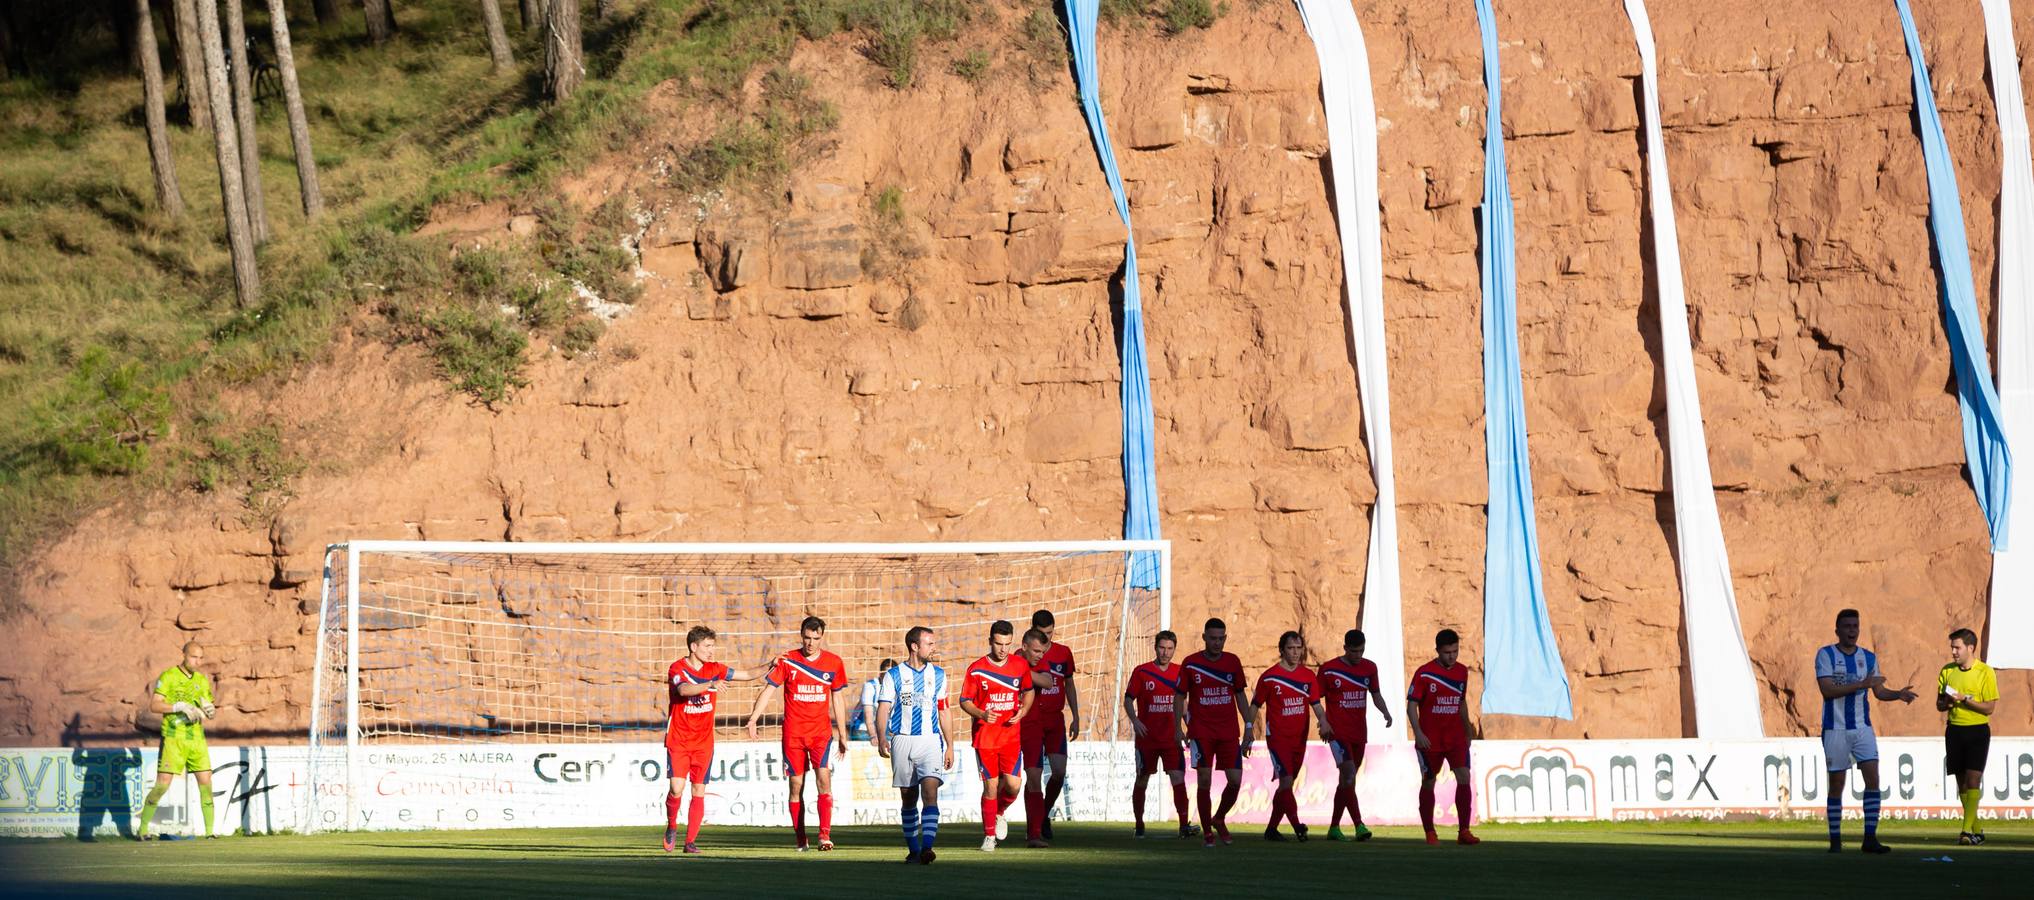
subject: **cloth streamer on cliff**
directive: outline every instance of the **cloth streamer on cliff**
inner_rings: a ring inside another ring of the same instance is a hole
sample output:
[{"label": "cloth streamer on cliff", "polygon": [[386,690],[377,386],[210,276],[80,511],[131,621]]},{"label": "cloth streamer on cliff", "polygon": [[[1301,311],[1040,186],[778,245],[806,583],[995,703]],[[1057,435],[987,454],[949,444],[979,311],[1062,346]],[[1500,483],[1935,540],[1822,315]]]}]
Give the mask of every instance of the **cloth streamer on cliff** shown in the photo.
[{"label": "cloth streamer on cliff", "polygon": [[1366,43],[1350,0],[1295,0],[1318,55],[1330,148],[1329,158],[1342,252],[1350,338],[1355,354],[1363,424],[1377,492],[1372,511],[1361,624],[1366,633],[1366,655],[1377,663],[1381,697],[1404,697],[1405,664],[1383,304],[1376,117]]},{"label": "cloth streamer on cliff", "polygon": [[1549,617],[1540,571],[1516,325],[1515,242],[1503,141],[1498,43],[1490,0],[1475,0],[1482,45],[1487,98],[1484,189],[1480,220],[1482,319],[1488,495],[1484,587],[1484,712],[1572,718],[1571,692]]},{"label": "cloth streamer on cliff", "polygon": [[1994,553],[2008,547],[2007,517],[2012,464],[2000,413],[2000,401],[1992,383],[1980,316],[1977,310],[1965,228],[1952,160],[1949,155],[1921,45],[1907,0],[1895,0],[1910,58],[1917,124],[1921,138],[1930,196],[1930,225],[1933,233],[1945,321],[1961,414],[1967,466],[1981,509],[1986,518]]},{"label": "cloth streamer on cliff", "polygon": [[[2002,181],[2000,197],[1997,312],[1998,328],[1998,388],[2008,447],[2024,461],[2034,452],[2034,308],[2034,263],[2027,259],[2028,248],[2034,248],[2034,165],[2008,0],[1983,0],[1988,56],[2002,152]],[[2025,639],[2034,629],[2034,541],[2020,540],[2017,549],[1999,549],[1994,556],[1989,633],[1993,636],[1986,657],[1993,666],[2034,669],[2034,642]],[[2030,534],[2028,518],[2034,514],[2034,467],[2016,467],[2009,480],[2012,502],[2007,518],[2007,533]]]},{"label": "cloth streamer on cliff", "polygon": [[[1079,95],[1092,140],[1117,210],[1126,230],[1123,279],[1123,315],[1120,351],[1122,370],[1121,400],[1126,539],[1144,540],[1160,538],[1155,471],[1155,427],[1146,357],[1139,276],[1129,207],[1100,104],[1097,65],[1097,29],[1099,0],[1064,0]],[[1140,588],[1158,588],[1157,567],[1151,553],[1141,553],[1133,564],[1133,584]]]},{"label": "cloth streamer on cliff", "polygon": [[1645,141],[1661,330],[1661,353],[1667,399],[1668,441],[1690,681],[1693,685],[1697,738],[1731,740],[1763,738],[1758,689],[1742,631],[1712,480],[1688,326],[1678,235],[1661,125],[1656,48],[1644,0],[1624,0],[1642,61]]}]

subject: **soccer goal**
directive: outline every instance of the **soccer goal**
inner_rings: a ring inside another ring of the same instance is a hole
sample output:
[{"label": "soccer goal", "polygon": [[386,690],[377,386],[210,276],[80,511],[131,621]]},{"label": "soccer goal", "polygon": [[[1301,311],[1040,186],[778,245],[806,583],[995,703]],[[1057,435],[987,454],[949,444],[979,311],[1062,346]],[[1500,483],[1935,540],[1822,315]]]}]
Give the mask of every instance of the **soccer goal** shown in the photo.
[{"label": "soccer goal", "polygon": [[[662,755],[654,751],[667,725],[666,667],[686,653],[685,632],[700,624],[717,631],[717,659],[733,667],[761,667],[798,644],[800,622],[810,614],[827,620],[826,647],[843,657],[851,707],[883,659],[903,659],[905,630],[920,624],[937,629],[940,661],[953,677],[984,652],[989,623],[1008,618],[1021,633],[1034,609],[1052,610],[1057,640],[1073,650],[1089,738],[1128,740],[1130,723],[1119,720],[1123,680],[1170,618],[1169,542],[660,544],[361,541],[329,548],[318,628],[302,831],[369,828],[624,824],[661,816]],[[764,682],[731,683],[720,694],[716,720],[722,745],[746,739],[741,728]],[[449,822],[443,804],[388,804],[388,797],[472,798]],[[966,739],[966,717],[956,713],[955,730]],[[777,739],[771,714],[763,741]],[[957,766],[973,781],[972,761]]]}]

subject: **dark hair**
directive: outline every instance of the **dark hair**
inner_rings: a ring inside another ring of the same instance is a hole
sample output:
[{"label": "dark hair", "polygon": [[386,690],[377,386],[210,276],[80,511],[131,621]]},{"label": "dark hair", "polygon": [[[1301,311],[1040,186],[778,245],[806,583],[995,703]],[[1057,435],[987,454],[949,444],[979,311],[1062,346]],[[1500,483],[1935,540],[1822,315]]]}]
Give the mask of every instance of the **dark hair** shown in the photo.
[{"label": "dark hair", "polygon": [[1036,643],[1049,645],[1051,641],[1050,637],[1040,629],[1035,627],[1029,629],[1023,634],[1022,639],[1024,643]]},{"label": "dark hair", "polygon": [[1168,642],[1178,643],[1176,635],[1171,630],[1162,630],[1155,635],[1154,640],[1154,644],[1161,642]]},{"label": "dark hair", "polygon": [[905,637],[905,641],[907,648],[912,648],[918,646],[922,637],[932,632],[931,628],[924,626],[914,626],[908,630]]},{"label": "dark hair", "polygon": [[1451,645],[1459,644],[1460,641],[1459,636],[1453,629],[1442,629],[1435,635],[1435,647],[1437,649]]},{"label": "dark hair", "polygon": [[1034,612],[1031,617],[1031,626],[1034,628],[1043,628],[1055,626],[1055,618],[1049,610],[1041,609]]},{"label": "dark hair", "polygon": [[1014,628],[1011,622],[1007,620],[998,620],[991,624],[990,633],[992,636],[1001,635],[1010,635],[1014,633]]},{"label": "dark hair", "polygon": [[1364,633],[1359,629],[1351,629],[1345,632],[1344,639],[1344,648],[1365,645],[1366,641]]},{"label": "dark hair", "polygon": [[898,665],[895,659],[886,657],[882,659],[879,665],[879,675]]},{"label": "dark hair", "polygon": [[1972,647],[1976,647],[1978,643],[1977,635],[1970,628],[1960,628],[1950,633],[1949,637],[1951,641],[1963,643]]},{"label": "dark hair", "polygon": [[817,616],[813,615],[808,615],[802,622],[800,628],[800,633],[811,632],[818,632],[823,634],[826,629],[826,624],[824,620]]},{"label": "dark hair", "polygon": [[1204,631],[1220,629],[1226,631],[1226,624],[1222,619],[1210,617],[1204,625]]},{"label": "dark hair", "polygon": [[709,627],[701,625],[692,627],[687,633],[686,642],[688,649],[702,641],[716,639],[716,633]]},{"label": "dark hair", "polygon": [[1851,608],[1847,608],[1840,610],[1837,614],[1836,621],[1839,625],[1844,618],[1860,618],[1858,610]]},{"label": "dark hair", "polygon": [[1278,646],[1281,652],[1288,641],[1296,641],[1304,645],[1304,638],[1298,631],[1288,630],[1281,634],[1278,641]]}]

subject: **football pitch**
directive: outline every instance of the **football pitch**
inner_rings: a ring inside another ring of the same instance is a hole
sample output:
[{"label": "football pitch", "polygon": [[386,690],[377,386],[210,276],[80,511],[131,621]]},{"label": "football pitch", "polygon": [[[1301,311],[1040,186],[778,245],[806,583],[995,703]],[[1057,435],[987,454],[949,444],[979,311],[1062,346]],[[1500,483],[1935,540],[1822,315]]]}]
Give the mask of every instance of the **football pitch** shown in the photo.
[{"label": "football pitch", "polygon": [[1879,833],[1897,852],[1869,858],[1856,850],[1858,822],[1846,822],[1846,852],[1829,855],[1818,822],[1492,825],[1478,828],[1481,846],[1426,846],[1415,828],[1385,828],[1363,844],[1324,841],[1270,843],[1256,830],[1237,831],[1235,845],[1205,851],[1198,840],[1133,839],[1127,825],[1061,824],[1051,850],[1026,850],[1018,839],[993,853],[981,853],[979,826],[956,823],[943,830],[935,864],[906,867],[898,831],[874,826],[837,829],[834,853],[793,853],[787,829],[709,828],[700,836],[705,855],[665,854],[659,828],[357,833],[158,842],[49,840],[0,842],[0,894],[12,896],[170,894],[252,896],[304,893],[374,896],[630,895],[691,896],[969,897],[1006,891],[1051,896],[1191,896],[1274,897],[1351,895],[1492,897],[1657,896],[1824,896],[1851,889],[1876,897],[1994,897],[2020,895],[2034,876],[2034,823],[1989,823],[1987,846],[1957,847],[1953,822],[1886,822]]}]

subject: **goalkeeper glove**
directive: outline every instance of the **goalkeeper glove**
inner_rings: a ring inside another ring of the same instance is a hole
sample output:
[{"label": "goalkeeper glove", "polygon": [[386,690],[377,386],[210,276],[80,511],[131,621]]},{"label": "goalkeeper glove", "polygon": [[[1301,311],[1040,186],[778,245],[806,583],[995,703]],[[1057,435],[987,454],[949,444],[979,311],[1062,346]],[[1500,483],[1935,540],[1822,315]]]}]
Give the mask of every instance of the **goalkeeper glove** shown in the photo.
[{"label": "goalkeeper glove", "polygon": [[215,717],[216,713],[216,707],[211,701],[205,701],[200,708],[205,718],[208,719]]},{"label": "goalkeeper glove", "polygon": [[184,701],[177,701],[172,708],[172,712],[182,715],[189,721],[197,721],[204,716],[194,705]]}]

